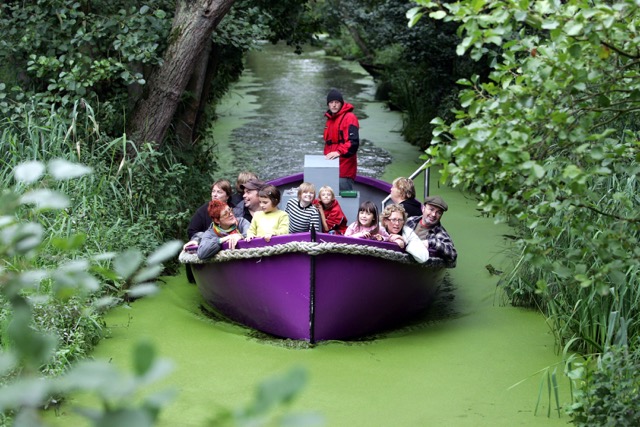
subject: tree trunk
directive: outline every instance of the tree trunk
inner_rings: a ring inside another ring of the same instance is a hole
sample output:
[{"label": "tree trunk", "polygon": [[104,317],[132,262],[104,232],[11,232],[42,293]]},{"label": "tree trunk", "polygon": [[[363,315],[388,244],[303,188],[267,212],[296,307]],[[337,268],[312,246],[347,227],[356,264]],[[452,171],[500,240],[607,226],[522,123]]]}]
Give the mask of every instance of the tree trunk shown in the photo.
[{"label": "tree trunk", "polygon": [[[149,80],[146,90],[147,95],[138,102],[131,116],[128,127],[129,136],[134,142],[136,148],[148,141],[159,147],[174,116],[181,97],[192,75],[197,62],[214,30],[236,0],[178,0],[170,37],[171,41],[165,53],[163,62]],[[132,147],[130,155],[135,153]]]},{"label": "tree trunk", "polygon": [[212,83],[217,75],[220,68],[221,55],[219,45],[212,43],[210,52],[208,57],[207,70],[202,90],[202,94],[207,97],[200,102],[199,109],[197,113],[196,121],[194,126],[196,130],[201,129],[203,118],[205,112],[205,108],[211,97]]},{"label": "tree trunk", "polygon": [[208,67],[211,50],[212,40],[208,39],[203,52],[197,62],[192,76],[187,86],[186,91],[188,98],[183,100],[182,107],[176,116],[175,125],[176,127],[175,132],[177,140],[181,146],[190,145],[194,139],[196,127],[196,122],[203,99],[204,94],[203,90],[206,77],[209,72]]}]

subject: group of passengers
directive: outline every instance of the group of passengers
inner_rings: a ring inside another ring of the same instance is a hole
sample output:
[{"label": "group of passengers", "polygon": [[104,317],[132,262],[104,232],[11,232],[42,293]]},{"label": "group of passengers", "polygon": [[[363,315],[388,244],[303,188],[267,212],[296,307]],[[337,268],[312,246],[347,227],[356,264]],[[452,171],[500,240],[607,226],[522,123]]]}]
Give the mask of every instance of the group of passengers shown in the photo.
[{"label": "group of passengers", "polygon": [[328,186],[321,187],[317,198],[314,184],[304,182],[298,187],[297,198],[289,199],[284,210],[278,209],[281,199],[280,191],[275,186],[262,182],[252,172],[241,172],[238,177],[234,193],[229,180],[218,180],[212,185],[211,200],[197,210],[190,223],[188,230],[189,242],[183,246],[186,251],[196,252],[199,259],[207,259],[215,255],[225,242],[233,250],[241,239],[248,241],[255,238],[262,238],[268,243],[272,236],[305,232],[313,229],[327,233],[394,243],[411,255],[418,263],[425,263],[431,256],[454,262],[457,254],[450,236],[440,222],[443,213],[448,210],[448,206],[440,196],[430,196],[421,204],[415,200],[415,191],[412,179],[398,178],[393,181],[390,197],[393,203],[387,206],[379,216],[375,203],[366,200],[360,204],[356,220],[349,225],[332,188]]}]

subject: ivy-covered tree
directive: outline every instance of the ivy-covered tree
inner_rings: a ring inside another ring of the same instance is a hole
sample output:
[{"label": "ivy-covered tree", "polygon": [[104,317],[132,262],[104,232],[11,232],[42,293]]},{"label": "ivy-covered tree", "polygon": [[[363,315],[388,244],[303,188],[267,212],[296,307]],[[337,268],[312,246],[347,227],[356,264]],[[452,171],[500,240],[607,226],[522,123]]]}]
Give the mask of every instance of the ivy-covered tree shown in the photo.
[{"label": "ivy-covered tree", "polygon": [[444,3],[421,0],[408,16],[414,25],[421,17],[459,24],[461,39],[456,52],[478,59],[489,56],[493,69],[487,80],[477,76],[458,81],[465,87],[459,98],[461,105],[454,121],[437,120],[432,145],[427,151],[443,169],[443,179],[477,196],[481,210],[515,226],[519,259],[508,286],[514,300],[528,298],[543,306],[560,341],[587,351],[599,351],[617,335],[640,335],[640,313],[637,306],[640,250],[639,179],[640,144],[638,140],[640,97],[640,55],[638,51],[640,10],[634,0],[600,1],[491,1]]}]

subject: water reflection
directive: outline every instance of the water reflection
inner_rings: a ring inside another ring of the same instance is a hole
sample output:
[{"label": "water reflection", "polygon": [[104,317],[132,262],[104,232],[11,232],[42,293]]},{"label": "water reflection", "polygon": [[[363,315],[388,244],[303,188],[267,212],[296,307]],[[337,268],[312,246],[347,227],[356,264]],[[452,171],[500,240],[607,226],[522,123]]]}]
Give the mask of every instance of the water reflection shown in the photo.
[{"label": "water reflection", "polygon": [[[335,87],[342,91],[346,101],[354,104],[356,116],[364,120],[363,104],[373,100],[369,81],[364,80],[362,75],[348,69],[342,61],[324,55],[323,51],[308,47],[302,55],[296,55],[287,46],[265,44],[262,50],[248,55],[245,72],[251,74],[251,82],[247,92],[255,98],[256,109],[246,120],[245,124],[234,129],[229,138],[228,148],[232,151],[226,158],[233,161],[222,161],[218,168],[219,174],[232,179],[241,170],[252,170],[265,180],[303,171],[304,154],[321,154],[323,149],[324,113],[326,109],[326,94],[330,88]],[[380,177],[392,157],[384,150],[375,146],[374,141],[362,140],[359,152],[359,175]]]}]

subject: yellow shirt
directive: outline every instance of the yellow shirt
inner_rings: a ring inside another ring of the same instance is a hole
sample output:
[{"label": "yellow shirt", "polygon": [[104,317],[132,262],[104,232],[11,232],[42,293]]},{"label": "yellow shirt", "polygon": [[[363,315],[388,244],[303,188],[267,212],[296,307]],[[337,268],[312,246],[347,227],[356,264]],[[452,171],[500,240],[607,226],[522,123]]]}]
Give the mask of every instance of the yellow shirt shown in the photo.
[{"label": "yellow shirt", "polygon": [[277,209],[270,212],[259,211],[255,212],[249,229],[247,233],[247,237],[263,237],[267,235],[283,235],[289,233],[289,215],[284,211]]}]

